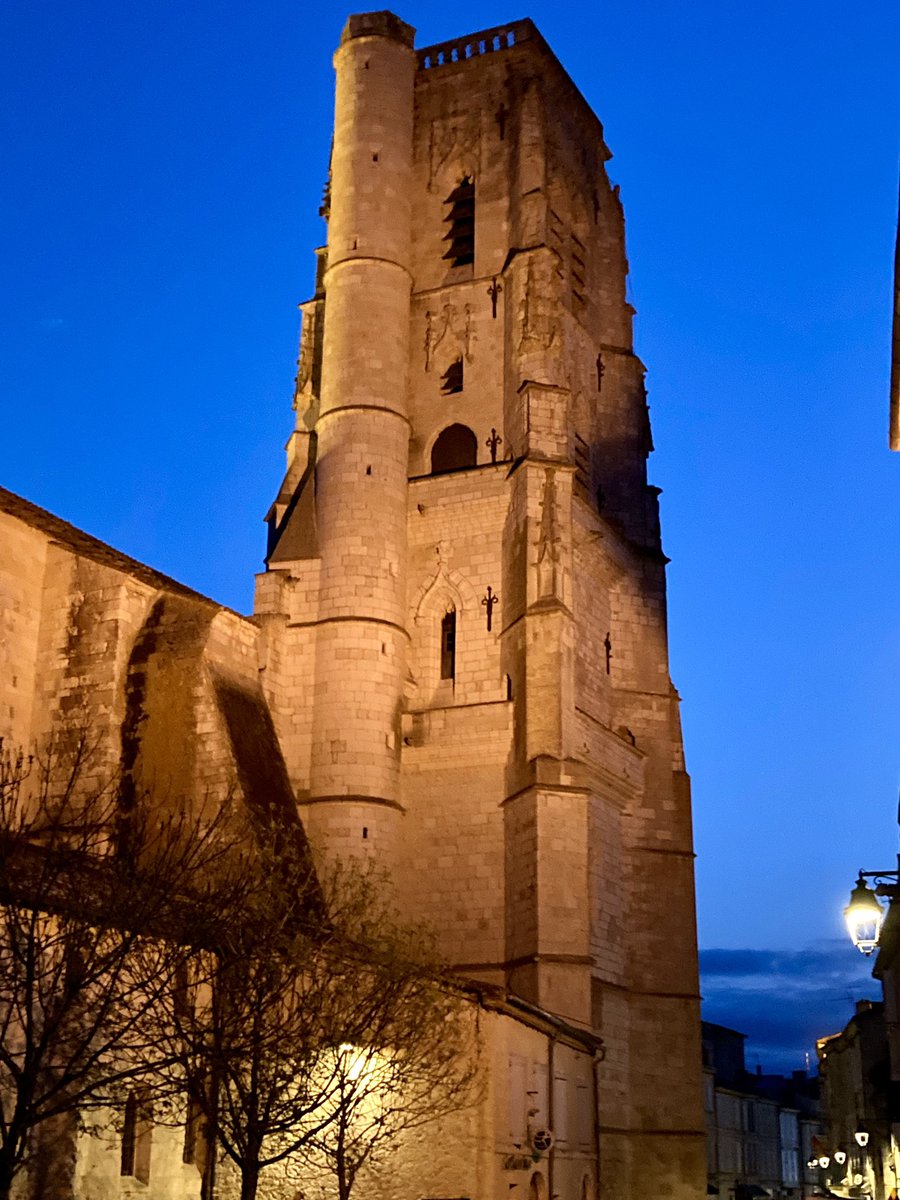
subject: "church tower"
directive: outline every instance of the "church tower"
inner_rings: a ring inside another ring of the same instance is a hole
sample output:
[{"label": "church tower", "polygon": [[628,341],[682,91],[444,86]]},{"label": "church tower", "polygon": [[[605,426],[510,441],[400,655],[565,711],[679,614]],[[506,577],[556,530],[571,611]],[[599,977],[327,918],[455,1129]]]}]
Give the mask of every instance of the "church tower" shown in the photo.
[{"label": "church tower", "polygon": [[603,1038],[607,1055],[598,1076],[603,1197],[697,1196],[705,1172],[689,785],[667,655],[665,577],[656,490],[646,480],[652,445],[642,365],[633,350],[622,205],[606,174],[603,129],[530,20],[414,51],[412,29],[389,12],[351,16],[336,55],[337,88],[332,166],[325,206],[328,228],[313,298],[305,303],[287,474],[269,516],[267,570],[258,580],[256,618],[262,630],[264,684],[307,832],[322,853],[375,856],[389,869],[408,913],[434,924],[456,969]]}]

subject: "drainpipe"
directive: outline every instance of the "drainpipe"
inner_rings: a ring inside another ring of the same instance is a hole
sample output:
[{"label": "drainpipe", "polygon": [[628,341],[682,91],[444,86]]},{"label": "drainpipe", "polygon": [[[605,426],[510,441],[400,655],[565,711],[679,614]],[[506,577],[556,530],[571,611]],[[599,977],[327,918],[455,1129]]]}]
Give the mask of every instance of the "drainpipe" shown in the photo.
[{"label": "drainpipe", "polygon": [[594,1102],[593,1109],[595,1178],[595,1196],[599,1197],[600,1193],[601,1154],[600,1145],[600,1095],[599,1072],[603,1057],[595,1054],[593,1062],[593,1084]]},{"label": "drainpipe", "polygon": [[553,1141],[548,1152],[548,1162],[547,1171],[548,1193],[550,1200],[556,1200],[554,1188],[555,1142],[556,1129],[554,1108],[555,1052],[556,1039],[555,1034],[550,1040],[548,1046],[548,1090],[547,1107],[549,1128],[553,1136]]}]

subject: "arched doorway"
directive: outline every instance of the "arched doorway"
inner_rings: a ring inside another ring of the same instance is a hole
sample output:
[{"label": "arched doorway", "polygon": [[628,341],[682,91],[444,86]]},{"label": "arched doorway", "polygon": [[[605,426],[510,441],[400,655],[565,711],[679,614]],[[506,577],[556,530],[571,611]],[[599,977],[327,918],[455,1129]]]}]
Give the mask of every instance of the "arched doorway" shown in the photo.
[{"label": "arched doorway", "polygon": [[444,429],[434,443],[431,454],[431,468],[433,474],[445,473],[477,466],[477,439],[473,431],[465,425],[455,423]]}]

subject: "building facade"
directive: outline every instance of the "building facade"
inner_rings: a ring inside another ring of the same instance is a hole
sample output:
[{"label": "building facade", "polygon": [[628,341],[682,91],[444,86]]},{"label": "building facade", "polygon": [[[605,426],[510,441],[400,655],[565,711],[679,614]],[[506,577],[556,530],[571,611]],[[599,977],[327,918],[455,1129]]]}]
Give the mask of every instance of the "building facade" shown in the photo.
[{"label": "building facade", "polygon": [[[457,1185],[500,1198],[512,1187],[564,1198],[700,1195],[704,1149],[689,782],[667,652],[665,578],[656,489],[646,479],[651,440],[643,367],[633,348],[621,199],[606,176],[603,129],[531,22],[525,21],[416,51],[411,28],[389,12],[351,16],[336,54],[335,132],[326,205],[328,235],[303,321],[287,472],[269,514],[269,548],[252,618],[229,612],[5,492],[0,495],[4,599],[2,732],[22,746],[36,744],[57,719],[81,713],[103,729],[106,764],[122,763],[138,783],[170,795],[273,792],[296,806],[318,854],[373,857],[389,870],[401,907],[436,926],[456,971],[541,1015],[579,1032],[593,1065],[570,1117],[581,1141],[592,1128],[590,1164],[552,1182],[522,1165],[506,1135],[468,1155],[488,1154],[491,1167]],[[498,1072],[510,1094],[533,1091],[510,1057]],[[441,1194],[445,1179],[411,1182],[409,1196]]]},{"label": "building facade", "polygon": [[705,1020],[703,1024],[704,1100],[707,1132],[708,1193],[736,1200],[759,1200],[764,1196],[786,1199],[825,1195],[819,1169],[808,1165],[821,1132],[817,1080],[808,1078],[805,1071],[796,1071],[790,1077],[746,1071],[744,1049],[745,1034]]},{"label": "building facade", "polygon": [[[825,1121],[824,1155],[830,1160],[823,1171],[829,1190],[836,1195],[849,1197],[868,1196],[875,1200],[896,1200],[898,1162],[892,1125],[889,1039],[884,1002],[859,1000],[853,1016],[840,1033],[820,1039],[817,1045],[822,1083],[823,1114]],[[865,1134],[865,1145],[859,1145],[858,1132]]]}]

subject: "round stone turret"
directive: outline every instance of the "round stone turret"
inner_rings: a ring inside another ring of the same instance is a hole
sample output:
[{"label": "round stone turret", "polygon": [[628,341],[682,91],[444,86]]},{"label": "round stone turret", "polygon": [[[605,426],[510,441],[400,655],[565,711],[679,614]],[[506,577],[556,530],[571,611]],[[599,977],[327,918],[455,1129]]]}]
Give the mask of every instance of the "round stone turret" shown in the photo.
[{"label": "round stone turret", "polygon": [[317,423],[316,509],[321,556],[310,806],[305,817],[311,836],[342,854],[368,846],[388,853],[400,813],[399,769],[401,697],[406,671],[406,503],[408,451],[407,384],[409,348],[411,193],[414,74],[413,29],[389,12],[351,16],[334,59],[337,77],[320,414]]}]

